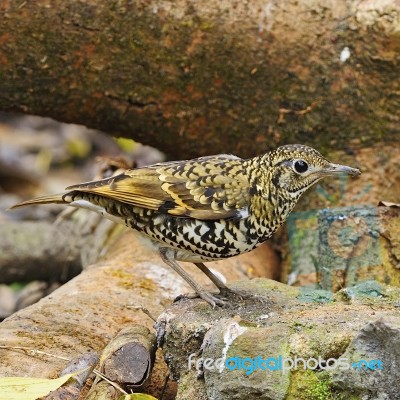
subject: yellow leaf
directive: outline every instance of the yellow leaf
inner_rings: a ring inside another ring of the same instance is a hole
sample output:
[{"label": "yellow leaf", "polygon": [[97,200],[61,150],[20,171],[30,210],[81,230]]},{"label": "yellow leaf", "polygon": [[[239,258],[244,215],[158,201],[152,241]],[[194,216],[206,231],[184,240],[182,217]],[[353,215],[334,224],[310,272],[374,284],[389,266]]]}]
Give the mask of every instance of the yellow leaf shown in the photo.
[{"label": "yellow leaf", "polygon": [[114,138],[114,139],[120,148],[124,151],[129,153],[133,151],[138,145],[135,141],[131,139],[125,138],[119,137],[121,138]]},{"label": "yellow leaf", "polygon": [[55,379],[20,377],[6,377],[0,378],[0,396],[1,400],[35,400],[44,396],[57,389],[70,379],[72,377],[81,373],[83,371],[79,371],[74,373],[65,375],[59,378]]},{"label": "yellow leaf", "polygon": [[68,153],[72,156],[79,158],[84,158],[88,155],[91,150],[91,145],[87,140],[77,137],[75,138],[71,138],[66,142],[66,146]]},{"label": "yellow leaf", "polygon": [[125,395],[121,396],[118,400],[157,400],[156,398],[150,395],[146,394],[139,393],[135,393],[133,394]]}]

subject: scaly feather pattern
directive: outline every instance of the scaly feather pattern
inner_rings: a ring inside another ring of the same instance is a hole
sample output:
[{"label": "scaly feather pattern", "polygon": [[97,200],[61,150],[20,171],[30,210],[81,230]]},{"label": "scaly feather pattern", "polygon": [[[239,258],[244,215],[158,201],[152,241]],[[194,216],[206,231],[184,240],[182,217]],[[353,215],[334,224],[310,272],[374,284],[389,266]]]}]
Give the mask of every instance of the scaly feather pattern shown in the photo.
[{"label": "scaly feather pattern", "polygon": [[237,157],[229,155],[208,156],[192,160],[164,163],[128,171],[120,175],[108,179],[71,186],[66,189],[100,195],[123,203],[180,217],[188,217],[209,220],[234,217],[240,214],[241,210],[248,206],[249,196],[249,184],[243,166],[243,160]]}]

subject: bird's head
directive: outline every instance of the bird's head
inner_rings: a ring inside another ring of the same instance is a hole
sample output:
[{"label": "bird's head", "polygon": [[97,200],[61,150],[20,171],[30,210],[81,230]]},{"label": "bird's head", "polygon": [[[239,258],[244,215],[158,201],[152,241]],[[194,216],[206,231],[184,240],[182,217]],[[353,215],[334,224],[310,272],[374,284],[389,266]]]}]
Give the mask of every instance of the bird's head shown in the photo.
[{"label": "bird's head", "polygon": [[270,178],[272,183],[279,190],[285,191],[290,197],[297,198],[306,190],[315,183],[326,176],[334,176],[344,174],[355,176],[360,175],[360,170],[346,166],[332,163],[322,156],[319,152],[312,148],[304,145],[285,145],[268,154],[272,173]]}]

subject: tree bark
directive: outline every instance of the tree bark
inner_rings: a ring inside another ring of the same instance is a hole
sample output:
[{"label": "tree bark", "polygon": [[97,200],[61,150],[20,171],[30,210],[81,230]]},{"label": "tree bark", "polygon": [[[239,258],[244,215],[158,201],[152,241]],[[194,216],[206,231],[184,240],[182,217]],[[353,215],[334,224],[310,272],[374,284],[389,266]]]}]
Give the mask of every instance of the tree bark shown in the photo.
[{"label": "tree bark", "polygon": [[331,147],[340,148],[399,138],[398,111],[400,104],[398,57],[399,8],[396,0],[359,1],[343,0],[324,2],[320,0],[279,2],[256,0],[252,2],[210,0],[206,1],[182,0],[175,2],[152,0],[146,2],[83,0],[60,1],[39,0],[34,2],[1,1],[0,9],[0,109],[49,116],[62,121],[80,123],[155,146],[177,158],[230,151],[242,156],[249,156],[282,143],[301,142],[322,148]]}]

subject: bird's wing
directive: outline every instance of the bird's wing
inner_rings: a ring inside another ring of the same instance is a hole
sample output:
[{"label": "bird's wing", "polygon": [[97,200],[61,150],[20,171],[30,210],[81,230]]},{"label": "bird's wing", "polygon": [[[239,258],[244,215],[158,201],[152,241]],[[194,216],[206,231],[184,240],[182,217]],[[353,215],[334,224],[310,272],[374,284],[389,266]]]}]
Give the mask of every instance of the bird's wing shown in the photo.
[{"label": "bird's wing", "polygon": [[236,218],[246,212],[249,200],[249,183],[243,171],[243,160],[231,155],[220,155],[198,158],[198,159],[157,164],[147,167],[125,171],[124,173],[108,179],[71,186],[66,189],[96,194],[128,204],[181,217],[189,217],[208,220],[224,218]]}]

